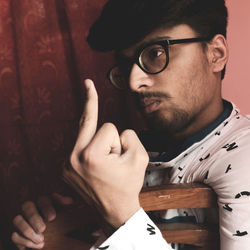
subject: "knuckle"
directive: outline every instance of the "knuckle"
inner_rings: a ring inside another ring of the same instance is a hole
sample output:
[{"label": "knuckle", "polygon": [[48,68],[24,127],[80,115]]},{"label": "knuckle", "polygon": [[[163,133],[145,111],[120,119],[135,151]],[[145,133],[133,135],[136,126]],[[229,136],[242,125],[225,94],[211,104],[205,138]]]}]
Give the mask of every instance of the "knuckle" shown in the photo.
[{"label": "knuckle", "polygon": [[30,201],[27,201],[23,203],[21,209],[22,207],[22,211],[26,211],[34,207],[34,203]]},{"label": "knuckle", "polygon": [[85,115],[84,112],[81,116],[80,120],[79,121],[79,127],[81,128],[83,126],[85,119]]},{"label": "knuckle", "polygon": [[90,113],[89,113],[87,109],[83,114],[82,117],[81,122],[82,120],[81,127],[85,125],[86,127],[86,124],[89,125],[87,124],[92,122],[92,117]]},{"label": "knuckle", "polygon": [[135,134],[134,130],[130,129],[127,129],[123,131],[121,135],[121,136],[128,137],[136,135]]},{"label": "knuckle", "polygon": [[86,149],[82,151],[82,158],[83,162],[85,162],[87,164],[91,164],[95,158],[96,157],[96,153],[93,147],[87,147]]},{"label": "knuckle", "polygon": [[102,128],[105,129],[111,129],[109,130],[113,129],[116,129],[116,127],[113,123],[107,122],[103,124]]},{"label": "knuckle", "polygon": [[23,229],[22,233],[24,233],[22,234],[28,238],[31,238],[33,234],[32,229],[29,227],[25,227],[27,228]]},{"label": "knuckle", "polygon": [[32,214],[29,219],[30,223],[33,225],[37,226],[37,224],[40,225],[39,216],[36,214]]},{"label": "knuckle", "polygon": [[23,220],[23,216],[21,215],[16,215],[18,216],[14,217],[13,222],[14,225],[16,226],[20,224]]}]

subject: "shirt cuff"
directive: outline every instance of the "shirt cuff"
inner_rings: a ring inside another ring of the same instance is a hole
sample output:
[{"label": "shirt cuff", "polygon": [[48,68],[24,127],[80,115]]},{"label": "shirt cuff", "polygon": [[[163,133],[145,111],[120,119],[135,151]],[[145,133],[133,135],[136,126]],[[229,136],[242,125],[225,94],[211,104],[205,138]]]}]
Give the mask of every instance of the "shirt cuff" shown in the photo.
[{"label": "shirt cuff", "polygon": [[91,250],[100,249],[100,250],[104,249],[113,250],[127,250],[131,249],[135,250],[139,249],[150,250],[154,249],[161,250],[171,250],[172,248],[164,239],[160,231],[157,227],[148,216],[142,208],[141,208],[123,225],[116,231],[107,239],[103,242],[104,238],[100,239],[103,243],[99,246],[100,242],[99,240]]}]

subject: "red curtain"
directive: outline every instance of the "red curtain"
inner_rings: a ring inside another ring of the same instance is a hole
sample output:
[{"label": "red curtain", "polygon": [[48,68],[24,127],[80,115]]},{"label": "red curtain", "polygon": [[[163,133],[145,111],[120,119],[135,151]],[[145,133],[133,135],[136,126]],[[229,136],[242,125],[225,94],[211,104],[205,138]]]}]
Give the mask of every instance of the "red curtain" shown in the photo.
[{"label": "red curtain", "polygon": [[13,217],[20,209],[20,204],[27,199],[35,199],[38,194],[61,190],[61,170],[71,151],[78,131],[78,122],[84,102],[84,90],[82,84],[82,79],[89,77],[95,81],[100,101],[100,114],[99,125],[107,121],[115,123],[121,130],[131,125],[131,118],[127,111],[127,105],[130,105],[123,94],[113,88],[106,78],[106,72],[113,64],[112,54],[98,53],[91,50],[85,41],[90,26],[97,17],[106,0],[0,0],[0,124],[1,128],[0,141],[0,179],[1,183],[0,196],[1,208],[0,223],[3,232],[8,232],[8,227]]}]

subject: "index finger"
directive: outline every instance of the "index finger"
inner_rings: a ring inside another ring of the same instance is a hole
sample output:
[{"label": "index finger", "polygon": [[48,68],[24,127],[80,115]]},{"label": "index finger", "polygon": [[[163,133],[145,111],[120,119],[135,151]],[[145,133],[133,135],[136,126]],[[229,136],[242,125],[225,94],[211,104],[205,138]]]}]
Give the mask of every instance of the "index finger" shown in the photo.
[{"label": "index finger", "polygon": [[98,97],[93,81],[89,79],[87,79],[84,81],[87,93],[87,98],[83,113],[80,122],[80,127],[78,137],[74,148],[73,153],[75,156],[79,157],[79,155],[85,147],[89,144],[96,132],[98,116]]}]

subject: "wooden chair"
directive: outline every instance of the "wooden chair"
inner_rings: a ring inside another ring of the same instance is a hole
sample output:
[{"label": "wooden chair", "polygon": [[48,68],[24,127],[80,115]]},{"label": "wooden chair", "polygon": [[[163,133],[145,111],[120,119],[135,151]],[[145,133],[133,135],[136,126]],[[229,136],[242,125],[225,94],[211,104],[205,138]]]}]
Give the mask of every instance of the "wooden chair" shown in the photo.
[{"label": "wooden chair", "polygon": [[[207,185],[199,183],[191,183],[189,184],[174,184],[152,187],[142,190],[140,197],[141,204],[145,211],[161,210],[183,208],[217,208],[217,197],[214,191]],[[183,244],[192,245],[191,249],[214,250],[219,250],[219,233],[218,226],[206,224],[184,223],[171,223],[157,224],[167,242],[172,243],[181,243]]]},{"label": "wooden chair", "polygon": [[[96,217],[93,212],[85,207],[76,207],[58,214],[57,219],[47,225],[47,229],[45,233],[45,241],[46,243],[45,250],[64,250],[68,249],[81,250],[85,250],[89,249],[93,242],[90,241],[94,240],[90,236],[91,231],[94,231],[96,226]],[[210,208],[217,207],[216,199],[216,195],[212,189],[204,184],[194,183],[190,184],[173,184],[147,188],[143,189],[140,195],[140,202],[145,211],[150,211],[171,209],[178,208]],[[219,235],[218,228],[214,228],[214,226],[189,223],[172,223],[168,224],[157,224],[168,243],[179,243],[192,245],[192,247],[186,249],[219,250]]]}]

